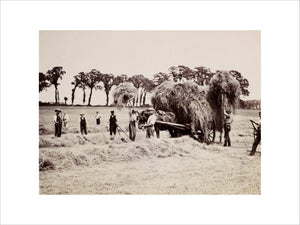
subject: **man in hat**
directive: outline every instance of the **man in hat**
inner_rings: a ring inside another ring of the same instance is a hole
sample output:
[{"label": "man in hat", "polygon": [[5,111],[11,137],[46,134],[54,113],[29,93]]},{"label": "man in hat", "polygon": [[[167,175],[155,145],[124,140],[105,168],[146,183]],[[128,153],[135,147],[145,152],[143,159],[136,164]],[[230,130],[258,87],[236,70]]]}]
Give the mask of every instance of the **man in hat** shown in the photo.
[{"label": "man in hat", "polygon": [[231,129],[232,118],[231,117],[231,110],[228,110],[224,111],[224,130],[225,132],[224,137],[225,141],[224,146],[231,146],[231,143],[229,133]]},{"label": "man in hat", "polygon": [[129,136],[130,140],[135,141],[136,133],[136,125],[137,117],[136,112],[135,110],[131,110],[129,113]]},{"label": "man in hat", "polygon": [[100,125],[100,119],[101,117],[98,111],[97,110],[95,117],[97,126],[98,125]]},{"label": "man in hat", "polygon": [[253,156],[255,154],[256,150],[257,147],[261,140],[261,112],[259,112],[259,117],[260,119],[258,123],[254,123],[259,126],[257,128],[257,133],[256,138],[253,144],[252,149],[250,153],[250,156]]},{"label": "man in hat", "polygon": [[62,123],[61,114],[61,110],[59,109],[55,109],[55,114],[53,118],[55,125],[55,136],[57,137],[61,137]]},{"label": "man in hat", "polygon": [[85,117],[85,115],[86,114],[82,113],[80,115],[80,130],[82,135],[85,134],[86,136],[87,132],[87,128],[86,124],[87,126],[87,121]]},{"label": "man in hat", "polygon": [[151,115],[149,117],[147,121],[146,128],[147,126],[146,133],[146,138],[150,138],[154,136],[154,125],[155,123],[157,118],[157,114],[155,110],[153,110],[152,112],[151,110]]},{"label": "man in hat", "polygon": [[116,135],[117,123],[116,115],[114,115],[114,111],[111,111],[111,114],[109,119],[110,129],[110,135],[112,140],[113,140],[115,135]]}]

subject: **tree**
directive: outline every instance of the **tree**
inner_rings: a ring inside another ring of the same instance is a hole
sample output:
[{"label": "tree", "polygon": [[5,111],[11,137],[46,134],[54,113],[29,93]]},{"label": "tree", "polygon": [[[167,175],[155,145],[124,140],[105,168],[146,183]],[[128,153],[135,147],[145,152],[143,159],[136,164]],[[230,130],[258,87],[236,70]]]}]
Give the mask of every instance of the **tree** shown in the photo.
[{"label": "tree", "polygon": [[249,85],[249,81],[246,78],[242,77],[241,73],[237,71],[234,70],[230,70],[229,72],[240,84],[240,90],[241,88],[242,95],[247,96],[249,96],[250,93],[248,89]]},{"label": "tree", "polygon": [[147,93],[150,93],[155,87],[155,85],[153,81],[147,78],[144,78],[142,86],[143,86],[143,92],[142,105],[145,106],[146,97]]},{"label": "tree", "polygon": [[106,106],[108,106],[109,100],[109,94],[111,90],[111,88],[115,85],[119,85],[119,84],[124,82],[124,76],[120,75],[122,76],[113,77],[115,76],[112,74],[103,74],[102,78],[101,79],[102,83],[103,83],[106,96]]},{"label": "tree", "polygon": [[[135,75],[129,78],[128,81],[132,83],[133,83],[134,86],[139,90],[142,86],[144,78],[145,77],[141,74],[137,75]],[[133,104],[138,105],[139,99],[141,99],[141,98],[138,94],[137,97],[135,100],[136,102]]]},{"label": "tree", "polygon": [[144,77],[142,74],[138,74],[140,75],[135,75],[129,78],[128,81],[132,83],[133,83],[133,84],[136,88],[140,88],[143,83]]},{"label": "tree", "polygon": [[175,82],[179,81],[179,82],[184,78],[186,80],[192,80],[194,78],[194,74],[192,70],[188,67],[183,65],[178,65],[180,66],[173,66],[169,68],[169,70],[173,77],[173,79]]},{"label": "tree", "polygon": [[58,82],[59,79],[62,79],[62,76],[67,72],[63,71],[63,67],[59,66],[56,67],[52,67],[54,68],[50,70],[48,70],[46,74],[48,78],[51,85],[54,85],[55,89],[55,102],[56,104],[59,103],[59,96],[58,85],[61,85]]},{"label": "tree", "polygon": [[246,109],[261,109],[261,101],[259,100],[245,100],[239,99],[239,108]]},{"label": "tree", "polygon": [[80,82],[79,89],[80,87],[83,91],[83,105],[85,105],[86,97],[86,93],[85,91],[87,86],[88,78],[86,73],[82,72],[79,73],[80,78]]},{"label": "tree", "polygon": [[39,92],[41,92],[50,86],[49,79],[45,74],[40,72],[39,75]]},{"label": "tree", "polygon": [[101,86],[98,85],[98,82],[99,84],[103,75],[102,73],[101,75],[101,72],[95,69],[93,69],[88,73],[87,74],[87,83],[86,83],[87,85],[90,89],[90,93],[88,102],[88,106],[90,106],[92,96],[92,92],[94,88],[97,89],[101,89]]},{"label": "tree", "polygon": [[193,77],[195,77],[195,81],[198,85],[202,86],[207,85],[209,85],[209,83],[211,79],[214,74],[211,72],[209,68],[204,67],[200,66],[202,67],[195,67],[195,71],[194,72],[195,76]]},{"label": "tree", "polygon": [[86,94],[85,92],[87,84],[87,75],[83,72],[82,72],[78,73],[78,74],[74,76],[74,80],[71,84],[75,85],[74,86],[74,88],[72,90],[72,104],[73,106],[75,95],[75,91],[77,87],[82,89],[83,91],[83,106],[85,103]]},{"label": "tree", "polygon": [[113,85],[118,85],[122,83],[126,82],[126,78],[125,80],[122,74],[121,76],[119,76],[113,77]]},{"label": "tree", "polygon": [[187,66],[179,65],[178,68],[180,80],[183,78],[185,78],[187,80],[193,80],[194,78],[194,74],[193,70],[192,70],[188,67]]},{"label": "tree", "polygon": [[176,82],[179,80],[179,82],[182,78],[182,76],[180,76],[179,68],[175,66],[173,66],[168,69],[170,72],[173,78],[173,81]]},{"label": "tree", "polygon": [[171,80],[170,79],[170,74],[160,72],[158,73],[153,75],[153,81],[156,86],[157,86],[163,83],[163,82]]},{"label": "tree", "polygon": [[76,88],[80,85],[80,80],[77,74],[75,77],[74,75],[74,81],[70,83],[75,86],[73,87],[75,88],[72,88],[71,102],[73,103],[71,103],[73,106],[75,97],[75,92]]},{"label": "tree", "polygon": [[68,99],[67,97],[64,97],[65,102],[65,106],[67,103],[66,103]]},{"label": "tree", "polygon": [[102,82],[104,86],[104,90],[106,95],[106,106],[108,106],[109,100],[109,93],[113,85],[113,81],[114,75],[110,74],[103,74],[103,75],[101,79]]},{"label": "tree", "polygon": [[121,74],[120,76],[122,79],[122,83],[126,82],[128,78],[129,77],[125,74]]}]

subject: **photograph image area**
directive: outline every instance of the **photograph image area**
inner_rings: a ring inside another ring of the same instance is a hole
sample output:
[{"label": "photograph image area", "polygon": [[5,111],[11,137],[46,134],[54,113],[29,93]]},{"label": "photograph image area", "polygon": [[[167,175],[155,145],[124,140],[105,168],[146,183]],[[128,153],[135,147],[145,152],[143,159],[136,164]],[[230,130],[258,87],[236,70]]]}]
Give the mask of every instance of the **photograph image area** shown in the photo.
[{"label": "photograph image area", "polygon": [[261,78],[261,32],[256,30],[242,31],[237,30],[219,31],[184,30],[156,31],[87,31],[39,30],[39,195],[46,195],[261,195],[261,189]]}]

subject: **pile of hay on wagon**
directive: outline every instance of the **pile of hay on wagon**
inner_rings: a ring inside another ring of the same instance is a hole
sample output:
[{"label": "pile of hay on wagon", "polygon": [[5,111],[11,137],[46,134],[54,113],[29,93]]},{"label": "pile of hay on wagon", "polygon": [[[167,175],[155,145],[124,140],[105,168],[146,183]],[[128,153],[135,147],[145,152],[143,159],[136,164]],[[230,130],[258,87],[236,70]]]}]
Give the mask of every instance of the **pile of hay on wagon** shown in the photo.
[{"label": "pile of hay on wagon", "polygon": [[117,106],[126,106],[135,98],[137,94],[137,90],[132,83],[126,82],[118,85],[115,89],[113,93],[114,103]]},{"label": "pile of hay on wagon", "polygon": [[214,112],[214,117],[215,127],[217,131],[222,132],[223,126],[224,110],[233,112],[237,108],[238,104],[239,97],[241,93],[240,86],[239,82],[227,71],[218,71],[212,78],[210,81],[209,89],[208,89],[206,98]]},{"label": "pile of hay on wagon", "polygon": [[209,130],[212,130],[212,124],[217,131],[222,132],[223,127],[224,109],[232,111],[236,109],[241,91],[239,82],[231,75],[226,71],[218,71],[212,78],[210,82],[209,87],[205,86],[200,86],[192,81],[187,81],[183,83],[165,82],[156,88],[152,96],[151,100],[154,108],[157,110],[172,111],[176,116],[176,122],[182,124],[190,124],[191,126],[192,132],[200,130],[204,136],[204,141],[207,141]]},{"label": "pile of hay on wagon", "polygon": [[155,110],[160,110],[173,112],[176,116],[176,122],[182,124],[190,124],[192,133],[199,130],[203,133],[204,137],[204,141],[206,141],[211,124],[213,120],[213,111],[209,104],[206,100],[206,92],[207,88],[199,85],[192,81],[187,81],[183,83],[176,83],[172,81],[168,81],[163,83],[156,88],[152,96],[151,101]]}]

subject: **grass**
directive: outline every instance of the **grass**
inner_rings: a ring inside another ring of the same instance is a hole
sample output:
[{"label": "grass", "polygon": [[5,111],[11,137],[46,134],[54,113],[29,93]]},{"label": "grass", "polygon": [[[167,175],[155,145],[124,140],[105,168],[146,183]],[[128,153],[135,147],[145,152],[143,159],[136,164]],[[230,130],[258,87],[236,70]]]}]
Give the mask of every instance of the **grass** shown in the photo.
[{"label": "grass", "polygon": [[[233,118],[232,130],[230,134],[232,141],[232,148],[224,148],[220,142],[210,145],[200,143],[187,136],[171,139],[168,132],[162,132],[161,139],[145,139],[145,131],[139,130],[135,142],[124,143],[120,137],[126,138],[126,134],[117,135],[115,140],[110,140],[105,121],[108,117],[111,108],[84,108],[88,121],[88,128],[90,132],[85,136],[79,135],[79,114],[83,108],[68,108],[70,119],[68,130],[61,138],[57,138],[51,133],[53,112],[51,107],[41,107],[40,114],[40,126],[47,127],[48,133],[40,134],[40,158],[49,161],[54,165],[54,169],[48,168],[40,172],[40,194],[260,194],[260,180],[261,176],[260,145],[254,157],[248,156],[253,142],[253,131],[249,119],[258,120],[258,111],[247,110],[237,111]],[[128,109],[115,109],[116,114],[122,129],[126,129],[128,118]],[[101,126],[96,126],[93,122],[93,118],[96,111],[103,115]]]}]

